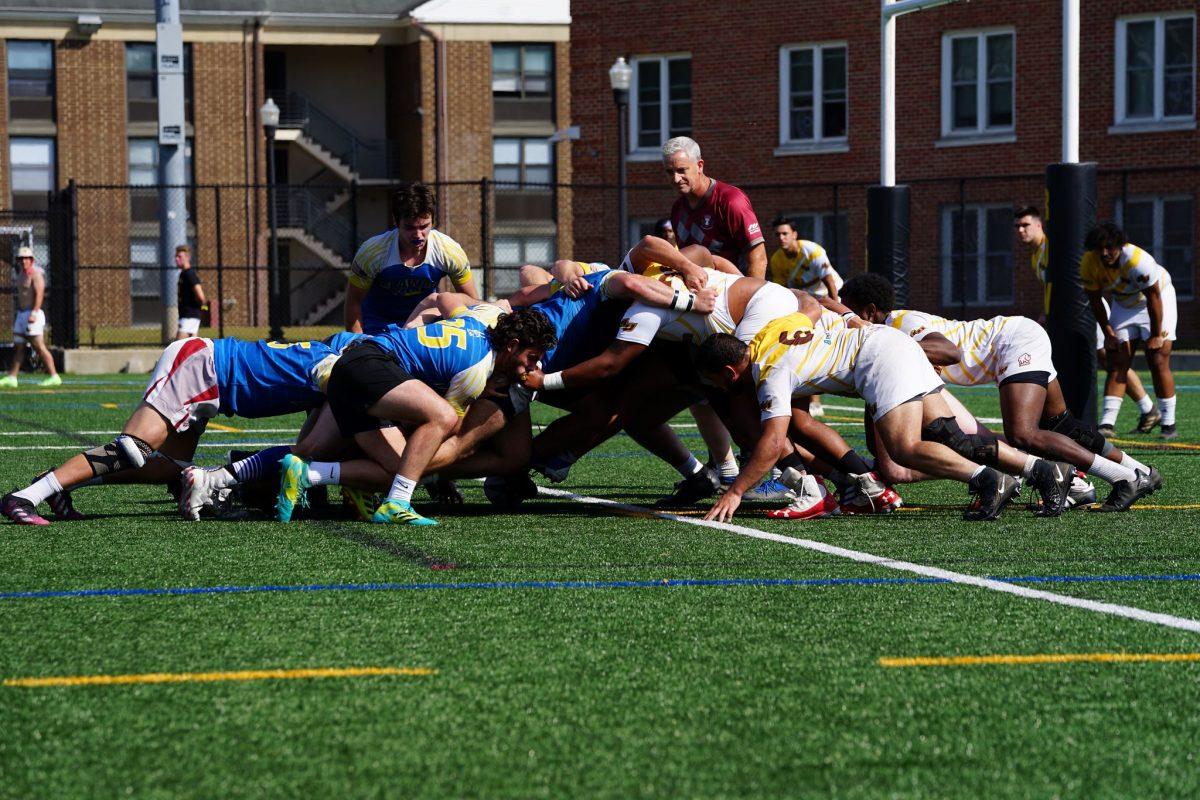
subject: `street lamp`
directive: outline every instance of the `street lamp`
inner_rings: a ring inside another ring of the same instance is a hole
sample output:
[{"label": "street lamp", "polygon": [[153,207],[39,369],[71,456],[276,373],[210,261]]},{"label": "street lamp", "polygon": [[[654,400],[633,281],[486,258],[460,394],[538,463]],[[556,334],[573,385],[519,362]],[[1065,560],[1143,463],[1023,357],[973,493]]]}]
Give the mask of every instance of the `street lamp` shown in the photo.
[{"label": "street lamp", "polygon": [[626,169],[627,142],[626,137],[625,113],[629,102],[629,93],[632,77],[632,69],[626,62],[625,57],[618,57],[609,70],[609,78],[617,111],[618,143],[618,188],[619,200],[618,205],[620,242],[622,255],[628,251]]},{"label": "street lamp", "polygon": [[269,337],[273,340],[281,340],[283,335],[281,280],[278,254],[277,215],[275,195],[276,171],[274,145],[276,133],[280,119],[280,109],[269,96],[260,109],[260,119],[267,139],[269,228],[270,232],[269,253],[270,294],[268,299]]}]

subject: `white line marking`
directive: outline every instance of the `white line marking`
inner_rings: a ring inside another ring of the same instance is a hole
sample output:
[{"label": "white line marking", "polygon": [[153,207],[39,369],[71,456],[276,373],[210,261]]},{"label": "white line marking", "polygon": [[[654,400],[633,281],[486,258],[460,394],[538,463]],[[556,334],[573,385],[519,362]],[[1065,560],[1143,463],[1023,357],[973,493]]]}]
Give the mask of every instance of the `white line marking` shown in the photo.
[{"label": "white line marking", "polygon": [[[842,411],[846,411],[862,413],[864,409],[861,407],[823,404],[823,408],[827,410]],[[976,417],[977,420],[985,424],[1000,424],[1004,421],[1000,418],[984,417]]]},{"label": "white line marking", "polygon": [[811,540],[771,533],[752,528],[731,524],[685,517],[600,498],[589,497],[546,487],[539,487],[539,493],[584,503],[610,507],[640,513],[649,513],[660,518],[729,532],[748,537],[787,544],[875,566],[934,578],[1018,596],[1193,632],[1200,633],[1200,621],[1132,607],[1063,595],[996,580],[879,556]]}]

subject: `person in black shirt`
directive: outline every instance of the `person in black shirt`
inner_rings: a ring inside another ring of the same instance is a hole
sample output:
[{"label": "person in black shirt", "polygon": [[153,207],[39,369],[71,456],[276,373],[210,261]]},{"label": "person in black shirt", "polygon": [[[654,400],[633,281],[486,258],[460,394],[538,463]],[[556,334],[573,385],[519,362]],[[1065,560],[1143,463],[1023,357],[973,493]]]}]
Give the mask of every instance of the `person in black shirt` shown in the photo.
[{"label": "person in black shirt", "polygon": [[179,245],[175,251],[175,263],[180,271],[178,282],[178,326],[176,340],[185,339],[197,335],[200,327],[202,311],[207,308],[207,301],[197,271],[190,266],[190,248],[186,245]]}]

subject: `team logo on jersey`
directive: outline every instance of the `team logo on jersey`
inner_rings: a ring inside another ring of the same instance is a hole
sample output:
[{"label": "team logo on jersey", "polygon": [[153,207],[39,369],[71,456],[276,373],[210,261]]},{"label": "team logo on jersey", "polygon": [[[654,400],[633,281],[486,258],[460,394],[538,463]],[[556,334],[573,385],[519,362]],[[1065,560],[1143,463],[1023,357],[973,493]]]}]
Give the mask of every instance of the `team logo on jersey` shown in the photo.
[{"label": "team logo on jersey", "polygon": [[753,222],[748,228],[748,233],[753,234],[760,232],[760,226],[758,222]]},{"label": "team logo on jersey", "polygon": [[768,399],[760,402],[760,411],[765,412],[769,410],[772,404],[772,400]]},{"label": "team logo on jersey", "polygon": [[796,346],[805,344],[813,339],[813,330],[801,330],[795,332],[789,337],[788,332],[784,331],[779,334],[779,340],[780,344],[791,346]]},{"label": "team logo on jersey", "polygon": [[713,217],[709,214],[704,214],[702,218],[701,227],[706,230],[712,227],[713,221]]},{"label": "team logo on jersey", "polygon": [[637,323],[627,318],[622,320],[620,327],[621,331],[626,333],[631,332],[636,329]]},{"label": "team logo on jersey", "polygon": [[1020,367],[1024,367],[1028,366],[1031,362],[1031,358],[1030,354],[1026,353],[1019,356],[1018,360],[1018,364]]},{"label": "team logo on jersey", "polygon": [[909,334],[913,337],[917,337],[919,335],[925,330],[925,326],[921,326],[916,329]]}]

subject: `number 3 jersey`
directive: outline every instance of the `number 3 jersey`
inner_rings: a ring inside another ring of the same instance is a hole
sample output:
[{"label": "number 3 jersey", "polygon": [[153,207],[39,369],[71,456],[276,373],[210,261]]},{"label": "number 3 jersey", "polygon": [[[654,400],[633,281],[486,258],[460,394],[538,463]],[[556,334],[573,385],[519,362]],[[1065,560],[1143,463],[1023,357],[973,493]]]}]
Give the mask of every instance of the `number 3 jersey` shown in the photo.
[{"label": "number 3 jersey", "polygon": [[752,375],[757,389],[762,419],[791,415],[792,396],[825,393],[852,395],[856,393],[854,373],[860,351],[871,328],[852,329],[844,327],[815,329],[811,320],[803,313],[794,313],[769,322],[749,344]]},{"label": "number 3 jersey", "polygon": [[445,398],[460,416],[464,414],[468,406],[482,394],[494,367],[494,354],[488,334],[489,326],[485,321],[468,312],[458,317],[415,328],[403,328],[390,324],[380,335],[369,337],[371,341],[393,357],[410,375],[428,385]]}]

